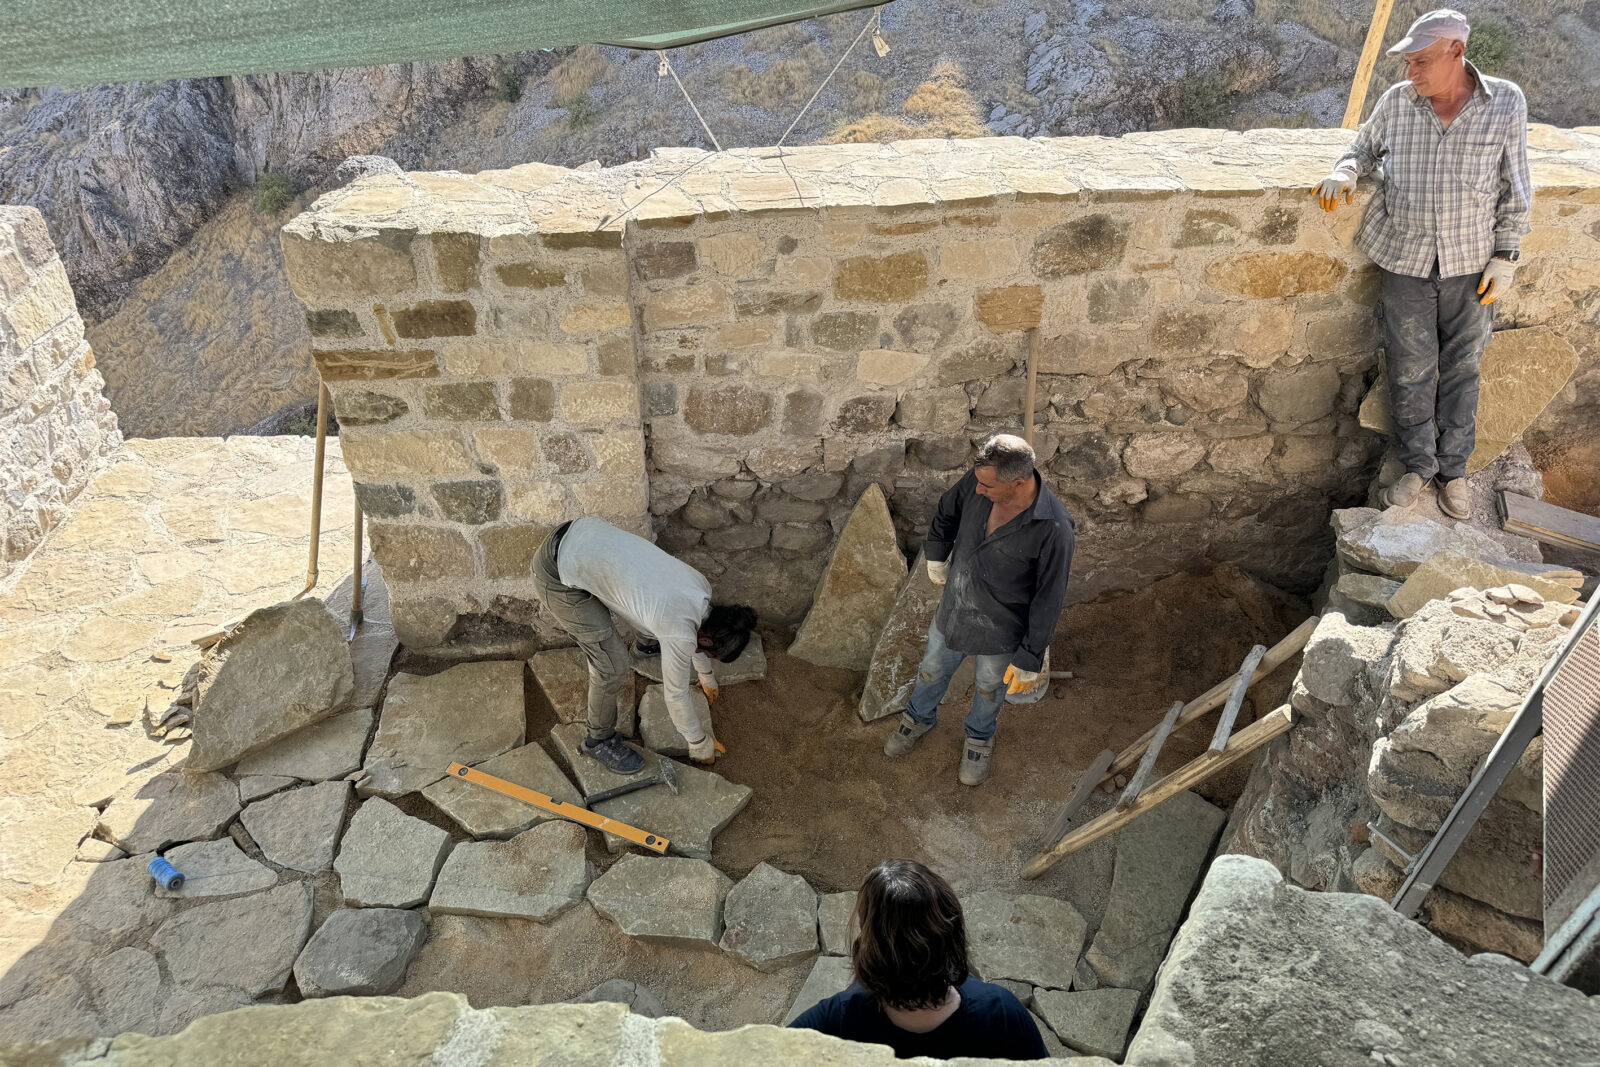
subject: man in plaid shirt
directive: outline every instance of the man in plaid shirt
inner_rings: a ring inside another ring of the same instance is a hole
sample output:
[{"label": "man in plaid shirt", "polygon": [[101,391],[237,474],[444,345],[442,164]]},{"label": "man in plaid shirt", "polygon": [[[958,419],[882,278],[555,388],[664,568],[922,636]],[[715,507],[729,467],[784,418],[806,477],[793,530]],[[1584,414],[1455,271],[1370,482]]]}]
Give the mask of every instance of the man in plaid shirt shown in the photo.
[{"label": "man in plaid shirt", "polygon": [[1384,506],[1410,506],[1430,480],[1436,479],[1439,508],[1458,520],[1470,516],[1465,466],[1474,446],[1480,358],[1491,334],[1492,305],[1512,284],[1521,236],[1528,233],[1531,189],[1526,153],[1526,106],[1522,91],[1513,82],[1484,75],[1463,57],[1470,26],[1458,11],[1443,9],[1423,14],[1389,53],[1404,55],[1409,79],[1388,89],[1361,127],[1351,149],[1315,191],[1325,211],[1352,200],[1358,176],[1380,173],[1378,188],[1355,240],[1381,270],[1381,313],[1389,379],[1391,415],[1405,474],[1379,494]]}]

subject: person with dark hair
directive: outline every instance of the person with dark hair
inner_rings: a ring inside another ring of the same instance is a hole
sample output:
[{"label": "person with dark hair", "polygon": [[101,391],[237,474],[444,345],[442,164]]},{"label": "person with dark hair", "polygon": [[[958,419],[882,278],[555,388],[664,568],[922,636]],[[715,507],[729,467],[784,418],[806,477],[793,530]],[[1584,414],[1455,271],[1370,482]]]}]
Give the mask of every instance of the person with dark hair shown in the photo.
[{"label": "person with dark hair", "polygon": [[958,775],[960,783],[975,787],[988,779],[999,711],[1007,695],[1041,684],[1040,673],[1064,603],[1074,542],[1074,520],[1036,471],[1034,451],[1025,439],[1009,434],[995,434],[982,445],[973,468],[940,498],[925,544],[929,579],[944,588],[908,705],[883,748],[889,758],[903,757],[936,725],[938,707],[956,670],[968,655],[976,656],[974,700],[964,724],[966,739]]},{"label": "person with dark hair", "polygon": [[1011,991],[970,976],[967,939],[962,908],[948,882],[922,864],[912,860],[889,859],[874,868],[863,883],[852,918],[851,964],[854,981],[848,989],[813,1006],[789,1024],[853,1041],[889,1045],[898,1057],[1042,1059],[1049,1055],[1031,1015]]},{"label": "person with dark hair", "polygon": [[710,584],[702,574],[646,540],[593,516],[558,525],[535,555],[532,570],[536,593],[555,619],[585,653],[589,668],[587,736],[580,750],[617,773],[630,774],[642,768],[643,760],[616,735],[619,695],[632,665],[612,615],[623,617],[646,640],[658,645],[667,709],[674,725],[689,744],[690,757],[709,764],[721,748],[708,724],[702,725],[688,691],[694,671],[708,700],[714,701],[719,691],[711,659],[732,662],[744,649],[757,621],[756,612],[743,605],[712,605]]}]

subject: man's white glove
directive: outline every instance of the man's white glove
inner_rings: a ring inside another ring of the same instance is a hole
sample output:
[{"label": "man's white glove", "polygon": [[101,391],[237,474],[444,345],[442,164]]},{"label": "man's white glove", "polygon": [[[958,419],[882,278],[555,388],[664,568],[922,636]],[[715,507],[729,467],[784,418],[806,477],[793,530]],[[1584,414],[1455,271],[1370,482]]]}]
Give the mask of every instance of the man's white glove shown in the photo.
[{"label": "man's white glove", "polygon": [[1312,193],[1318,198],[1321,208],[1326,212],[1333,212],[1340,202],[1342,196],[1344,203],[1352,203],[1358,177],[1354,171],[1346,167],[1336,168]]},{"label": "man's white glove", "polygon": [[947,580],[949,567],[948,561],[941,561],[927,560],[927,571],[930,581],[937,586],[944,586]]},{"label": "man's white glove", "polygon": [[1481,276],[1477,291],[1480,295],[1480,305],[1491,305],[1511,288],[1517,264],[1499,257],[1490,258]]},{"label": "man's white glove", "polygon": [[726,751],[725,747],[718,743],[713,734],[709,731],[698,741],[689,742],[689,756],[696,762],[709,764],[714,762],[715,756]]}]

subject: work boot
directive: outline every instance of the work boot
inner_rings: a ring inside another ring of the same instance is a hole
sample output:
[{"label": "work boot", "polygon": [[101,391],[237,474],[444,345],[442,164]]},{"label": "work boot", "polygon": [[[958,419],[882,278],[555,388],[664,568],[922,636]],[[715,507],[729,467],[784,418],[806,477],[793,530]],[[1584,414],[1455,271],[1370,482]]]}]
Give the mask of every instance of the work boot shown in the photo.
[{"label": "work boot", "polygon": [[619,735],[614,734],[605,740],[596,742],[586,738],[579,748],[582,754],[596,760],[613,772],[625,775],[630,775],[637,772],[643,767],[644,761],[639,754],[627,746]]},{"label": "work boot", "polygon": [[659,655],[661,651],[659,642],[652,638],[641,637],[636,640],[634,648],[635,654],[642,658],[646,658]]},{"label": "work boot", "polygon": [[967,737],[958,775],[960,783],[971,787],[979,785],[988,779],[990,772],[990,759],[993,747],[993,738],[983,740]]},{"label": "work boot", "polygon": [[1426,484],[1420,475],[1408,472],[1390,486],[1380,491],[1379,496],[1380,502],[1386,507],[1409,507],[1414,504],[1421,491]]},{"label": "work boot", "polygon": [[1469,519],[1471,510],[1471,500],[1467,481],[1464,477],[1451,479],[1442,483],[1437,496],[1438,506],[1445,514],[1455,519],[1464,521]]},{"label": "work boot", "polygon": [[920,738],[934,728],[934,723],[923,724],[914,719],[909,712],[903,712],[897,727],[889,736],[884,747],[884,754],[890,758],[899,758],[908,754]]}]

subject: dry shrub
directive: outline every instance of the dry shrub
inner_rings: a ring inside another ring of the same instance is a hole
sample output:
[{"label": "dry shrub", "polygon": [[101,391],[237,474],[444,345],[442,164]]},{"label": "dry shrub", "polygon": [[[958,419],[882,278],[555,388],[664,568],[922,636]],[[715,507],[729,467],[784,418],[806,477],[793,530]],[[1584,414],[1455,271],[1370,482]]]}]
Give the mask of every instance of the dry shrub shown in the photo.
[{"label": "dry shrub", "polygon": [[884,79],[865,70],[857,70],[846,81],[849,93],[849,106],[852,111],[868,113],[879,111],[886,105],[888,100],[887,85]]},{"label": "dry shrub", "polygon": [[966,138],[992,135],[981,120],[975,100],[964,87],[967,76],[958,63],[942,59],[933,68],[930,78],[915,89],[904,105],[905,114],[921,120],[916,135],[922,137]]},{"label": "dry shrub", "polygon": [[968,84],[967,76],[961,65],[955,61],[947,59],[941,59],[931,68],[928,81],[962,88]]},{"label": "dry shrub", "polygon": [[811,41],[794,56],[774,62],[757,76],[745,64],[735,64],[725,69],[719,79],[719,83],[732,103],[739,105],[753,105],[771,110],[780,107],[799,107],[816,88],[825,59],[820,47]]},{"label": "dry shrub", "polygon": [[820,143],[829,144],[852,143],[887,143],[892,141],[908,139],[914,136],[915,131],[900,119],[876,113],[867,115],[857,120],[841,122],[820,139]]},{"label": "dry shrub", "polygon": [[554,90],[554,99],[558,106],[562,106],[584,94],[598,82],[610,80],[614,75],[614,67],[596,45],[583,45],[578,47],[559,64],[550,71],[549,78]]},{"label": "dry shrub", "polygon": [[792,53],[804,47],[810,40],[810,36],[802,26],[796,23],[785,24],[749,32],[744,37],[742,52],[748,54],[763,52],[784,53]]}]

